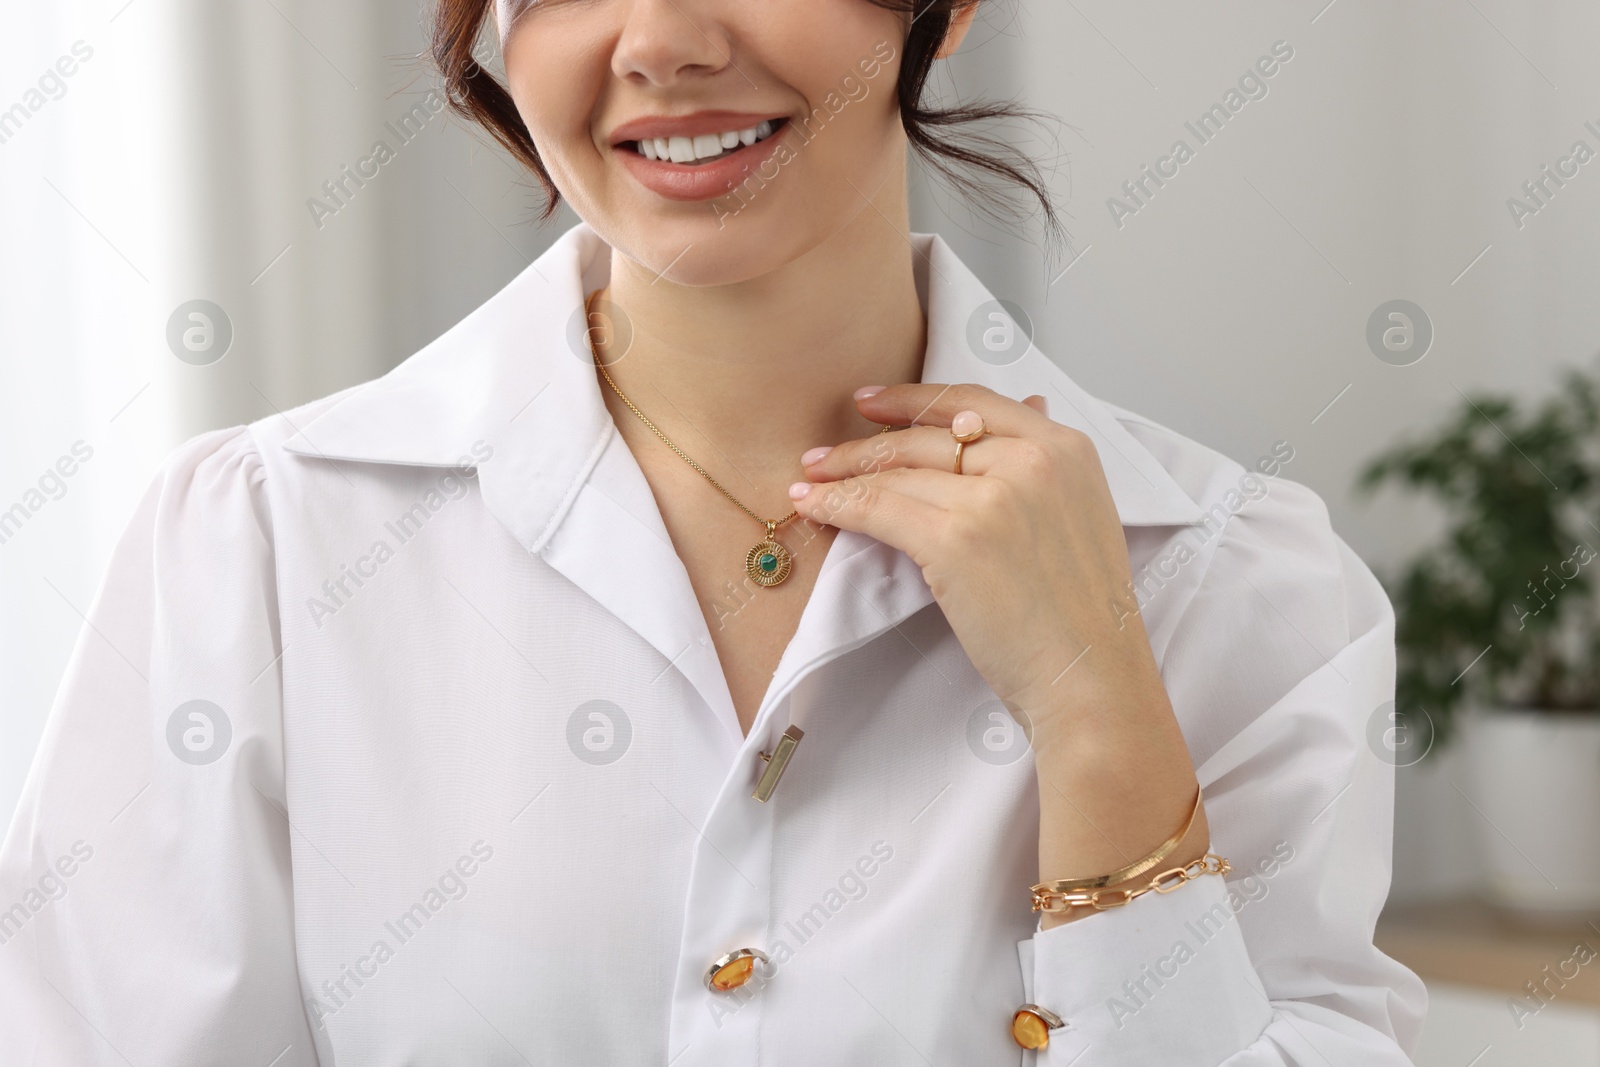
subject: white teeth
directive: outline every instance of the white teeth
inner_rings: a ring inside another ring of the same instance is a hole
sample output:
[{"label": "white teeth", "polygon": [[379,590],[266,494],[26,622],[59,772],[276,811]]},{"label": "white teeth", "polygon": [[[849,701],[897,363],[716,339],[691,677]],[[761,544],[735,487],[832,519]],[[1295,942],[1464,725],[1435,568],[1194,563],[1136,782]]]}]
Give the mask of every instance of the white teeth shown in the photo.
[{"label": "white teeth", "polygon": [[691,137],[684,136],[660,137],[636,142],[637,150],[648,159],[667,160],[677,163],[691,163],[718,157],[741,146],[749,146],[772,135],[775,130],[774,122],[766,120],[753,127]]}]

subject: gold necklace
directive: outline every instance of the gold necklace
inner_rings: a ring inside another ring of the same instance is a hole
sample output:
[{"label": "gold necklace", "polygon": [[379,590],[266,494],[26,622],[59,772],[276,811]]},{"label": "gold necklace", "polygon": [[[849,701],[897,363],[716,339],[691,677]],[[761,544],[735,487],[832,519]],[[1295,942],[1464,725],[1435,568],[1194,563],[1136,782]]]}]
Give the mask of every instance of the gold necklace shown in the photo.
[{"label": "gold necklace", "polygon": [[[773,587],[786,580],[792,569],[792,555],[783,545],[775,540],[776,529],[794,519],[798,514],[797,510],[778,520],[763,519],[735,497],[710,474],[667,437],[620,389],[610,375],[594,347],[591,324],[586,332],[593,361],[611,388],[634,415],[675,453],[723,495],[765,528],[765,538],[750,548],[745,557],[745,570],[750,579],[763,587]],[[593,303],[602,290],[597,290],[585,300],[586,325],[593,316]],[[891,425],[883,425],[880,433],[887,433],[895,428]]]},{"label": "gold necklace", "polygon": [[[765,537],[750,548],[745,557],[745,572],[758,586],[771,587],[781,584],[791,574],[792,554],[775,539],[776,529],[795,518],[798,510],[779,520],[763,519],[735,497],[703,468],[668,438],[620,389],[609,374],[594,348],[593,335],[589,333],[589,344],[595,364],[607,382],[633,414],[675,453],[739,508],[765,528]],[[593,315],[593,302],[602,290],[597,290],[585,301],[586,320]]]}]

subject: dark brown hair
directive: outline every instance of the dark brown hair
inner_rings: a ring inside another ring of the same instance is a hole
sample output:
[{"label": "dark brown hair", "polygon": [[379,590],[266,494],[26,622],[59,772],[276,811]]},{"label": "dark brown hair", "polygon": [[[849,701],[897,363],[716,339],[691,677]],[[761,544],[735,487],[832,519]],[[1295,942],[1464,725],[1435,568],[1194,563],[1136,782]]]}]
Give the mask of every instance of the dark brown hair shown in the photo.
[{"label": "dark brown hair", "polygon": [[[923,98],[934,61],[957,9],[980,0],[866,0],[880,7],[911,14],[910,28],[904,44],[897,90],[903,127],[913,151],[981,212],[996,217],[1023,215],[1023,201],[1038,200],[1048,241],[1060,236],[1060,224],[1048,187],[1033,159],[1004,139],[971,129],[971,124],[1010,119],[1041,120],[1045,117],[1009,101],[968,103],[946,108],[924,106]],[[475,60],[473,51],[486,21],[491,18],[494,0],[437,0],[431,39],[431,55],[454,111],[479,125],[535,174],[547,199],[540,219],[548,219],[555,211],[561,198],[507,89]],[[998,179],[1012,188],[998,193],[989,179]]]}]

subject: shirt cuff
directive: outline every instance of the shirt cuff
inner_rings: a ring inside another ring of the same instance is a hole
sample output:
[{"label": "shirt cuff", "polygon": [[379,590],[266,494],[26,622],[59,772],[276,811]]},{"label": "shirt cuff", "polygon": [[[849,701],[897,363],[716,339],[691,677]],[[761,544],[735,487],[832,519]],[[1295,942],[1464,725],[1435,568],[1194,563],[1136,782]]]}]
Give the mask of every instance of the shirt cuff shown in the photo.
[{"label": "shirt cuff", "polygon": [[[1100,1067],[1219,1064],[1253,1043],[1271,1020],[1272,1008],[1250,959],[1223,878],[1206,874],[1166,894],[1150,892],[1124,905],[1040,932],[1018,944],[1027,999],[1060,1015],[1065,1025],[1051,1032],[1047,1048],[1037,1053],[1033,1062],[1041,1067],[1093,1063]],[[1095,1054],[1079,1060],[1091,1048]]]}]

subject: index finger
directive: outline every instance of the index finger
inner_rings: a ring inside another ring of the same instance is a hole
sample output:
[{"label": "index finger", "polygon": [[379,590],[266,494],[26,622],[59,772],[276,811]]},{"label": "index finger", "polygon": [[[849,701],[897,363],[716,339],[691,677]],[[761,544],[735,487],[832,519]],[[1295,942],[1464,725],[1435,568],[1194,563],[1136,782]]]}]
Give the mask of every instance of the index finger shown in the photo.
[{"label": "index finger", "polygon": [[858,409],[865,418],[892,425],[924,425],[949,427],[958,411],[972,410],[983,416],[986,430],[1008,436],[1023,436],[1040,433],[1055,424],[1038,408],[976,384],[907,383],[887,387],[875,394],[857,401]]}]

